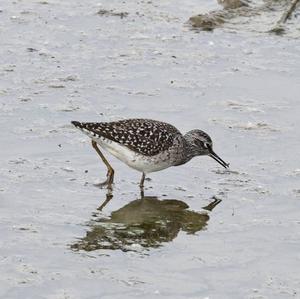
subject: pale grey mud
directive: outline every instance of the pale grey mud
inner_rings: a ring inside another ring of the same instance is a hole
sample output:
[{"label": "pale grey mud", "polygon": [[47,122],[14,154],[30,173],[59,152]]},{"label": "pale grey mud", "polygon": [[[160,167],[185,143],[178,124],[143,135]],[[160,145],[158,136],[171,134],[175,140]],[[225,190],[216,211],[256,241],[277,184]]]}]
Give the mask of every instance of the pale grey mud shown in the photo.
[{"label": "pale grey mud", "polygon": [[[60,299],[64,298],[111,299],[125,298],[220,299],[279,299],[300,298],[300,162],[299,103],[300,59],[299,23],[288,24],[288,32],[280,37],[267,32],[277,21],[279,13],[265,15],[263,23],[251,22],[244,26],[232,24],[221,26],[212,32],[196,32],[186,25],[190,17],[219,9],[218,3],[209,1],[101,1],[25,1],[1,1],[0,8],[0,235],[0,297],[5,299],[30,298]],[[199,157],[182,166],[151,174],[146,182],[145,197],[141,198],[138,186],[140,174],[108,155],[109,160],[115,169],[115,184],[112,195],[92,184],[105,180],[106,170],[87,138],[71,125],[69,121],[107,121],[131,117],[147,117],[172,123],[183,132],[197,127],[209,133],[214,141],[214,149],[230,166],[229,172],[209,157]]]}]

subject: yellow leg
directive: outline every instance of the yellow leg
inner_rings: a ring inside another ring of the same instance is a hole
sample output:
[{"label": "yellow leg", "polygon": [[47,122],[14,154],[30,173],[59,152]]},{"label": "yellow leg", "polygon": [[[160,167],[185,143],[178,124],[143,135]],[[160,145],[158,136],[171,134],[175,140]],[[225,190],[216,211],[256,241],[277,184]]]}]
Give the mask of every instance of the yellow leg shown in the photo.
[{"label": "yellow leg", "polygon": [[114,170],[104,156],[98,147],[96,142],[94,141],[92,141],[92,145],[93,147],[101,158],[105,165],[106,165],[107,169],[107,179],[102,183],[96,185],[102,187],[103,186],[108,185],[109,188],[111,188],[112,183],[113,185],[114,174]]}]

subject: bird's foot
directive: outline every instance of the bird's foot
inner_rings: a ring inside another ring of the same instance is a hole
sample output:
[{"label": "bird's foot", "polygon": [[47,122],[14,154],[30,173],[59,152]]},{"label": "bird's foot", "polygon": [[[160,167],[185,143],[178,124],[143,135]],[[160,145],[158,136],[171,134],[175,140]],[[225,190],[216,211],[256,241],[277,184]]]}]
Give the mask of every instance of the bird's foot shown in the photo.
[{"label": "bird's foot", "polygon": [[104,182],[92,184],[96,187],[103,188],[107,186],[107,188],[111,188],[112,190],[112,183],[109,183],[108,180],[105,180]]},{"label": "bird's foot", "polygon": [[100,188],[106,187],[106,185],[108,189],[112,190],[112,188],[114,176],[113,172],[108,172],[107,175],[107,179],[103,182],[95,184],[93,185]]}]

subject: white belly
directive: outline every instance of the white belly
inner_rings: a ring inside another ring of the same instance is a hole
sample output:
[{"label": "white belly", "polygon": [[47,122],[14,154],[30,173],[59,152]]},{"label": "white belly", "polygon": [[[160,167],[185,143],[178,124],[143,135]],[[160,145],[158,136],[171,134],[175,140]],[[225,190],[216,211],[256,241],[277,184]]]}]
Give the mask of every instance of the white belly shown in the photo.
[{"label": "white belly", "polygon": [[120,160],[122,161],[132,168],[145,173],[149,173],[161,170],[172,166],[168,160],[162,161],[155,156],[149,157],[135,152],[131,150],[127,147],[116,142],[107,139],[102,137],[101,138],[97,138],[93,136],[90,136],[93,140],[99,144],[100,146]]}]

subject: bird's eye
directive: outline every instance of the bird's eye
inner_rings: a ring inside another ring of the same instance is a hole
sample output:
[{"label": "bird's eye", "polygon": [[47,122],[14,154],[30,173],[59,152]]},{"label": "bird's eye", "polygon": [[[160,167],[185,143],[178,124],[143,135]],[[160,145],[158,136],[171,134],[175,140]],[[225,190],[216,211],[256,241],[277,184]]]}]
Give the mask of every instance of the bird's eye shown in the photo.
[{"label": "bird's eye", "polygon": [[210,144],[208,143],[204,143],[204,147],[207,148],[211,147],[210,146]]}]

